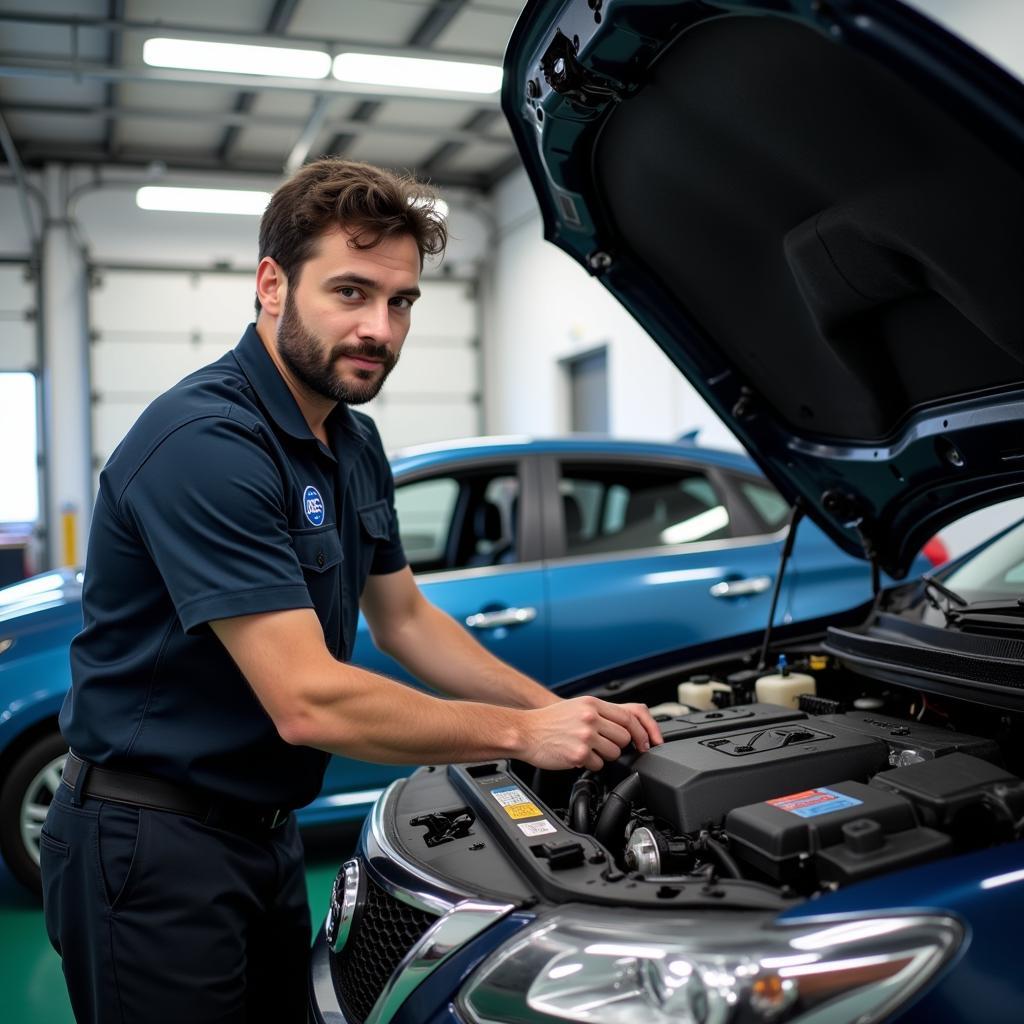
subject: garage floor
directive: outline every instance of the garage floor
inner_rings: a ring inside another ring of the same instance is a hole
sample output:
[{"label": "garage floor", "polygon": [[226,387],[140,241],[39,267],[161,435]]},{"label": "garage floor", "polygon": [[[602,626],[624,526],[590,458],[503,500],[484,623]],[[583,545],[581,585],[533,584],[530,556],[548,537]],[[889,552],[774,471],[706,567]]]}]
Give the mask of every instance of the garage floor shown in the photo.
[{"label": "garage floor", "polygon": [[[50,946],[43,925],[41,908],[7,873],[0,864],[0,990],[3,1006],[2,1019],[7,1024],[74,1024],[58,958]],[[306,837],[307,859],[307,888],[315,932],[319,927],[325,913],[332,883],[341,862],[349,856],[358,835],[357,828],[345,827],[316,833]]]}]

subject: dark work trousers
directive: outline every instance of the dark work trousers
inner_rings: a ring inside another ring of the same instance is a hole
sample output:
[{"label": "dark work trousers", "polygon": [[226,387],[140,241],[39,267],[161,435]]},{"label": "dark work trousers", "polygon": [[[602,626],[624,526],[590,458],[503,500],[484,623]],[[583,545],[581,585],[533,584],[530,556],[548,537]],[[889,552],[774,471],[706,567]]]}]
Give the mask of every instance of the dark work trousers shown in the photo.
[{"label": "dark work trousers", "polygon": [[45,919],[50,940],[60,955],[73,1010],[78,1024],[210,1024],[301,1023],[306,1020],[307,967],[311,935],[300,838],[294,816],[276,830],[246,835],[215,829],[187,816],[86,798],[76,807],[70,789],[60,786],[40,836]]}]

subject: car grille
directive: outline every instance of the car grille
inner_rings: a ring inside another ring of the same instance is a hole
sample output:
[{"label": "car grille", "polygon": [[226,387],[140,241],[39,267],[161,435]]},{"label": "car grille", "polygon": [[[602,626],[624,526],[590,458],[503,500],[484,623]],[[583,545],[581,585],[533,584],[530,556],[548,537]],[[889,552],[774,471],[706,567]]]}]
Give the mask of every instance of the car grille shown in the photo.
[{"label": "car grille", "polygon": [[365,896],[362,911],[353,923],[347,942],[334,960],[332,970],[336,989],[347,1017],[356,1024],[361,1024],[365,1020],[388,980],[404,956],[437,919],[436,915],[412,907],[400,901],[379,886],[365,871]]}]

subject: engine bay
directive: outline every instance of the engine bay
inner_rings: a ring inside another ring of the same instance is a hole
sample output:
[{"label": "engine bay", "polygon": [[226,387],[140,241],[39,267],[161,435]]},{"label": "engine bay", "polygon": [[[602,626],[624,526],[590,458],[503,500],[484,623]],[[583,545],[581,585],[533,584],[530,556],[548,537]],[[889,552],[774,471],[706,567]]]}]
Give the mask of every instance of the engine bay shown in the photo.
[{"label": "engine bay", "polygon": [[[930,860],[1019,838],[1024,823],[1024,782],[1021,777],[1018,715],[859,678],[829,657],[816,653],[799,657],[791,667],[781,658],[779,672],[759,675],[735,664],[681,680],[647,681],[646,692],[679,699],[651,706],[666,742],[641,755],[628,754],[599,773],[581,772],[566,793],[546,773],[534,772],[530,783],[548,800],[564,807],[564,822],[576,832],[593,835],[632,877],[663,880],[744,879],[804,896]],[[767,678],[767,692],[786,704],[758,700]]]},{"label": "engine bay", "polygon": [[724,906],[775,911],[851,884],[940,859],[1012,842],[1024,832],[1024,713],[879,680],[851,669],[816,642],[792,642],[775,670],[760,669],[757,649],[606,682],[591,693],[604,699],[647,703],[659,724],[665,743],[640,754],[629,748],[599,771],[541,771],[523,762],[502,761],[421,769],[396,798],[395,817],[402,846],[438,874],[505,898],[653,906]]}]

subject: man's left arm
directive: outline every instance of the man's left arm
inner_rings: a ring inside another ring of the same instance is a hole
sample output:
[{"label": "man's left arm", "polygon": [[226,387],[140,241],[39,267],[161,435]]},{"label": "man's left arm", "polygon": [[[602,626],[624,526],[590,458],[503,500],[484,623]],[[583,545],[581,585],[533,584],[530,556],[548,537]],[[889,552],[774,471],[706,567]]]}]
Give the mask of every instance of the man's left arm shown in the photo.
[{"label": "man's left arm", "polygon": [[559,699],[545,687],[498,659],[479,643],[449,615],[429,602],[421,593],[409,567],[394,572],[368,576],[361,600],[361,608],[377,647],[398,661],[414,676],[431,687],[456,698],[481,701],[516,708],[536,708],[556,703]]}]

